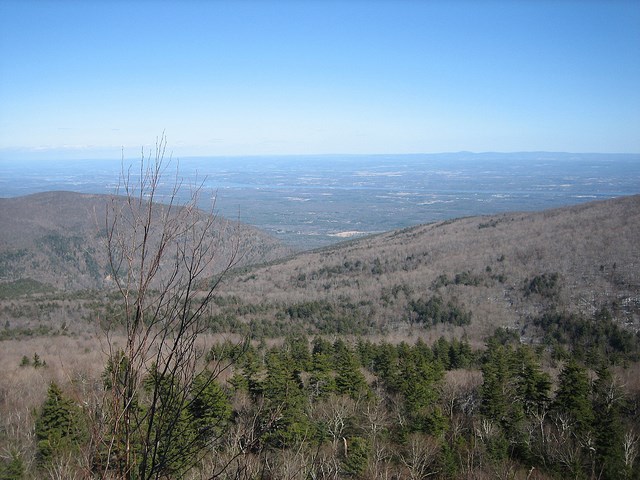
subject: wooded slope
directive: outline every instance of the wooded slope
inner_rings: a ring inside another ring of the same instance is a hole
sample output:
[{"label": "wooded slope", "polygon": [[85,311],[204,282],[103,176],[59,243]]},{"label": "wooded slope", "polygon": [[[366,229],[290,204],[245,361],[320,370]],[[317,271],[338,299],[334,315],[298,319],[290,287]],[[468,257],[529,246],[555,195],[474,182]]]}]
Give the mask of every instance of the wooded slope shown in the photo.
[{"label": "wooded slope", "polygon": [[[0,282],[4,283],[23,279],[31,279],[59,289],[73,290],[102,288],[108,286],[108,272],[105,239],[105,219],[108,204],[113,197],[106,195],[97,195],[68,192],[47,192],[15,198],[0,199]],[[253,227],[217,217],[215,233],[219,247],[217,254],[218,260],[212,266],[210,276],[223,267],[236,242],[239,241],[239,265],[248,265],[277,259],[290,254],[291,250],[272,237]],[[116,198],[116,202],[123,202],[124,198]]]},{"label": "wooded slope", "polygon": [[[239,298],[245,303],[259,305],[309,305],[312,301],[326,305],[350,305],[344,315],[357,316],[361,326],[390,330],[406,327],[408,321],[420,313],[419,304],[435,297],[472,314],[471,324],[464,329],[470,333],[491,332],[496,326],[521,327],[532,318],[552,308],[591,316],[605,306],[619,323],[634,328],[638,327],[640,307],[640,195],[533,213],[509,213],[491,216],[464,218],[390,232],[299,255],[284,262],[254,269],[231,278],[223,287],[221,295]],[[318,315],[311,312],[307,320],[313,323]]]}]

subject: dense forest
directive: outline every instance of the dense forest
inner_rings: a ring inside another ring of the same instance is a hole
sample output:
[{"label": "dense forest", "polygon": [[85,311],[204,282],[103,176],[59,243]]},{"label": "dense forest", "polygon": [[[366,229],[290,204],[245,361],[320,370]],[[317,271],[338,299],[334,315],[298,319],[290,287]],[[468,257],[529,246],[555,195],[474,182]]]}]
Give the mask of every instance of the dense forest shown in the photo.
[{"label": "dense forest", "polygon": [[[176,411],[174,380],[152,371],[135,397],[135,408],[141,412],[149,407],[150,384],[161,383],[161,417],[151,429],[157,448],[152,466],[129,478],[412,478],[578,478],[623,479],[640,478],[639,448],[640,400],[638,385],[633,385],[633,395],[615,376],[621,365],[638,360],[640,345],[636,335],[619,344],[619,333],[601,316],[590,320],[601,330],[597,342],[585,341],[580,325],[558,323],[554,332],[561,332],[566,340],[559,349],[553,332],[549,341],[537,346],[523,345],[513,332],[498,329],[481,350],[473,350],[465,340],[439,338],[434,344],[373,342],[364,338],[350,343],[341,338],[290,336],[272,347],[263,342],[219,342],[205,353],[206,370],[189,385],[188,401]],[[117,478],[125,445],[105,443],[102,437],[105,419],[99,391],[113,389],[110,363],[91,393],[74,381],[63,387],[51,382],[45,402],[34,411],[33,452],[5,447],[1,478]],[[23,358],[21,369],[47,369],[41,358]],[[136,436],[148,430],[132,424],[134,451],[144,440]],[[108,454],[110,470],[103,470]],[[141,423],[149,418],[140,414]]]}]

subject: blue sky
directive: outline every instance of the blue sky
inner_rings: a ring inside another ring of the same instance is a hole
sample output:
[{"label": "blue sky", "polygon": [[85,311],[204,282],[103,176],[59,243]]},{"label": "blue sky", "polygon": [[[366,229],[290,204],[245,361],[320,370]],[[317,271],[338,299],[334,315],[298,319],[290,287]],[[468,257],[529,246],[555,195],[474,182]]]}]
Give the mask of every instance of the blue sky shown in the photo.
[{"label": "blue sky", "polygon": [[340,1],[212,1],[90,0],[86,1],[0,0],[0,158],[23,157],[88,158],[120,156],[120,148],[136,153],[165,130],[171,150],[178,156],[333,153],[398,153],[468,151],[511,151],[640,152],[640,1],[628,1]]}]

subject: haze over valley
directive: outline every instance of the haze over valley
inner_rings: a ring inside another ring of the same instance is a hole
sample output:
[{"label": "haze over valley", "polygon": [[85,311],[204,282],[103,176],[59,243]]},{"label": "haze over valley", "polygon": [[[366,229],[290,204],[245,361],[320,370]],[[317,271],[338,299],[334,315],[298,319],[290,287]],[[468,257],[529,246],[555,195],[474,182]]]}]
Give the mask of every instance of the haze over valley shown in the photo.
[{"label": "haze over valley", "polygon": [[[208,195],[217,195],[217,210],[228,219],[236,219],[261,229],[297,249],[306,249],[332,244],[344,239],[436,221],[472,215],[485,215],[508,211],[531,211],[638,193],[640,182],[640,156],[631,154],[577,154],[534,152],[530,153],[462,153],[445,154],[278,156],[194,158],[174,159],[170,169],[178,168],[184,182],[200,182]],[[121,160],[23,161],[1,160],[0,165],[0,196],[6,198],[51,190],[106,194],[114,193],[122,166]],[[206,209],[210,198],[205,198],[201,206]]]}]

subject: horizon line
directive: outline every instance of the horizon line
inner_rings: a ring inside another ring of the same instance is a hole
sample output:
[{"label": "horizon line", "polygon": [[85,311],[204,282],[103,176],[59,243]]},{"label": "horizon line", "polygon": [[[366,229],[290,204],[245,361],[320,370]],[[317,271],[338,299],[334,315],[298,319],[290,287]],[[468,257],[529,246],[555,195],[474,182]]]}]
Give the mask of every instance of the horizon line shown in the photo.
[{"label": "horizon line", "polygon": [[[492,150],[482,151],[460,150],[458,151],[423,152],[405,152],[401,153],[393,152],[346,153],[278,153],[222,154],[211,154],[177,155],[172,150],[165,156],[167,160],[214,158],[259,158],[314,157],[371,157],[391,156],[400,157],[423,156],[462,155],[472,155],[476,156],[487,155],[530,155],[534,154],[557,155],[600,155],[623,156],[640,156],[640,152],[571,151],[553,150],[520,150],[506,151]],[[23,156],[28,156],[28,158],[18,158],[14,160],[31,161],[37,160],[46,161],[116,161],[140,159],[142,155],[113,157],[105,156],[90,156],[84,157],[78,150],[76,155],[69,156],[70,151],[58,152],[54,149],[50,150],[0,149],[0,161],[12,161],[12,158],[5,156],[8,152]],[[57,157],[56,152],[62,155]],[[145,152],[145,158],[149,157]]]}]

